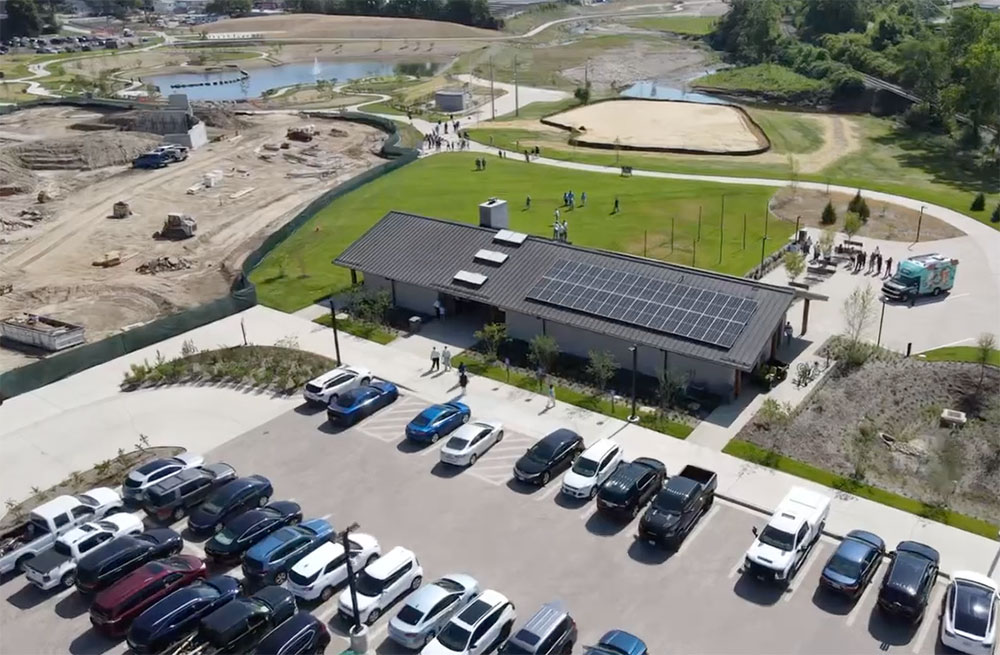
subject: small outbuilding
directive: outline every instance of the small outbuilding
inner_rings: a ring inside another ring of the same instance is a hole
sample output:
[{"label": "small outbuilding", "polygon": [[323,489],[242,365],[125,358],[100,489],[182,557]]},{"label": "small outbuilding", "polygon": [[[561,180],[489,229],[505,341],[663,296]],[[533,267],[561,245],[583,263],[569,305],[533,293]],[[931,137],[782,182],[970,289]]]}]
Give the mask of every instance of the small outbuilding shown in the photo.
[{"label": "small outbuilding", "polygon": [[435,102],[437,110],[442,112],[453,113],[464,111],[465,107],[465,92],[460,89],[443,89],[435,92]]}]

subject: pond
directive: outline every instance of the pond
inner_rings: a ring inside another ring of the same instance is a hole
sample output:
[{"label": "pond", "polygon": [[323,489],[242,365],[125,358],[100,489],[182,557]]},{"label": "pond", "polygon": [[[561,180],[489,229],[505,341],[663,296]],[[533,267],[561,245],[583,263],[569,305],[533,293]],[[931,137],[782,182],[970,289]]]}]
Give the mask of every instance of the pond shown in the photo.
[{"label": "pond", "polygon": [[643,81],[632,85],[621,94],[625,97],[694,102],[712,104],[730,104],[729,102],[710,95],[694,92],[688,92],[679,88],[667,85],[659,84],[654,81]]},{"label": "pond", "polygon": [[[338,83],[370,77],[414,74],[422,76],[432,76],[438,67],[434,62],[404,63],[385,61],[315,61],[311,62],[290,63],[272,67],[250,69],[246,78],[241,79],[241,72],[236,68],[227,68],[222,71],[174,74],[146,77],[143,81],[157,86],[163,96],[173,93],[187,93],[189,100],[241,100],[260,97],[267,90],[299,84],[313,83],[319,80],[334,80]],[[191,85],[172,89],[172,85]]]}]

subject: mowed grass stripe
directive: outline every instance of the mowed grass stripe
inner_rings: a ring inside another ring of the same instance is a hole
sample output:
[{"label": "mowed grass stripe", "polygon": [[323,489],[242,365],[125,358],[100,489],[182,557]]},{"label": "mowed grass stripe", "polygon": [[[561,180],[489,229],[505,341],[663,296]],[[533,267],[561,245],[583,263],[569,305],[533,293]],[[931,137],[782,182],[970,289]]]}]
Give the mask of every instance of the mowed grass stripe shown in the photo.
[{"label": "mowed grass stripe", "polygon": [[[454,153],[422,159],[366,185],[334,201],[277,248],[251,274],[261,303],[280,310],[295,311],[350,285],[349,271],[330,262],[388,211],[396,210],[472,223],[478,222],[478,204],[493,196],[510,202],[511,229],[550,237],[556,208],[568,222],[570,240],[577,245],[626,252],[651,257],[743,276],[760,261],[765,212],[772,188],[631,177],[579,171],[489,156],[486,172],[475,172],[475,153]],[[788,239],[795,226],[770,218],[765,252],[771,253]],[[570,211],[561,206],[564,191],[574,190],[578,204],[583,192],[587,193],[587,206]],[[611,214],[615,197],[620,199],[621,213]],[[720,225],[723,193],[725,198],[725,225]],[[746,247],[742,244],[744,217],[746,213]],[[531,209],[524,208],[527,195],[532,198]],[[700,242],[698,238],[699,209],[701,216]],[[673,222],[673,243],[671,247],[671,218]]]}]

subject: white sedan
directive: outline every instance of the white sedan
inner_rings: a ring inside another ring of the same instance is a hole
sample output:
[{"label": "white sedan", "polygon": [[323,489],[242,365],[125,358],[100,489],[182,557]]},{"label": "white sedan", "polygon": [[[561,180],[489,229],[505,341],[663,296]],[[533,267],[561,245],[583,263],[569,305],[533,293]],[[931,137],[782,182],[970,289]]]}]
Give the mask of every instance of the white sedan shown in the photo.
[{"label": "white sedan", "polygon": [[306,384],[303,393],[305,400],[309,403],[321,404],[326,405],[343,393],[359,387],[368,385],[372,378],[371,372],[362,368],[346,366],[340,366],[312,380]]},{"label": "white sedan", "polygon": [[994,650],[996,640],[998,587],[996,582],[984,575],[970,571],[957,571],[952,574],[952,580],[948,587],[943,606],[941,621],[941,641],[945,646],[970,655],[990,655]]},{"label": "white sedan", "polygon": [[464,424],[454,431],[440,452],[440,462],[456,466],[471,466],[494,445],[501,441],[504,435],[502,423],[495,421],[474,421]]}]

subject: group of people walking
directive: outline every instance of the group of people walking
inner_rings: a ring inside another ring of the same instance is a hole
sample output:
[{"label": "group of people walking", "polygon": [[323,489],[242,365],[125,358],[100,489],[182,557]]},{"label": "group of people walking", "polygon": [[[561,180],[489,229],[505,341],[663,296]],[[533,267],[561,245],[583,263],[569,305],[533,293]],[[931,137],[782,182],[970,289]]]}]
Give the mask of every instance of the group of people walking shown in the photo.
[{"label": "group of people walking", "polygon": [[866,274],[872,274],[887,278],[892,274],[893,257],[884,258],[877,246],[874,251],[870,253],[863,251],[859,251],[854,254],[854,259],[853,272],[857,273],[864,270]]},{"label": "group of people walking", "polygon": [[[437,347],[433,345],[431,353],[431,364],[430,371],[440,371],[443,363],[444,371],[448,371],[452,370],[452,355],[448,347],[444,346],[442,350],[438,351]],[[459,375],[459,384],[464,395],[468,382],[467,369],[465,363],[461,362],[457,368]]]}]

